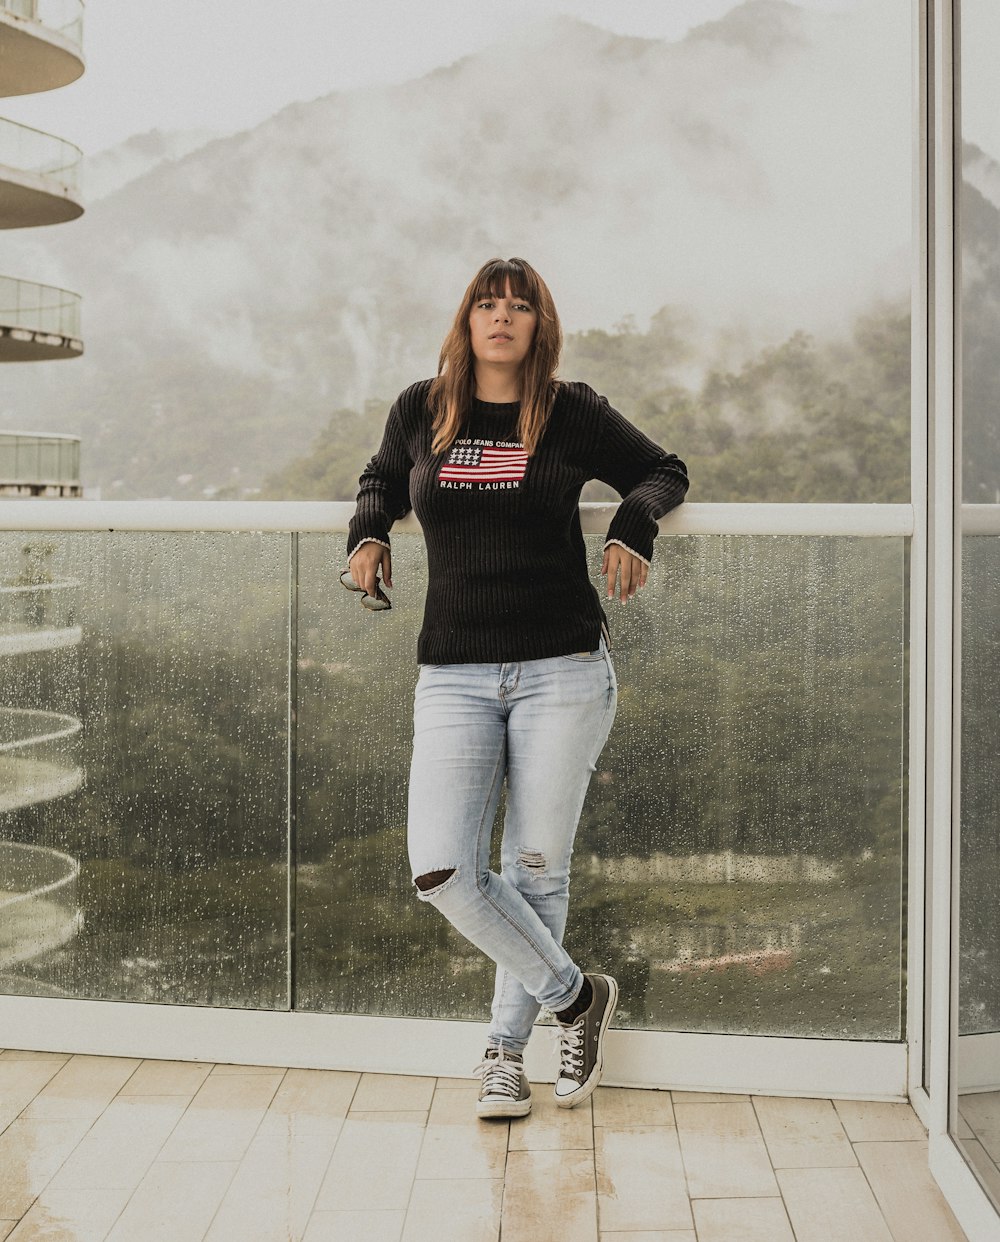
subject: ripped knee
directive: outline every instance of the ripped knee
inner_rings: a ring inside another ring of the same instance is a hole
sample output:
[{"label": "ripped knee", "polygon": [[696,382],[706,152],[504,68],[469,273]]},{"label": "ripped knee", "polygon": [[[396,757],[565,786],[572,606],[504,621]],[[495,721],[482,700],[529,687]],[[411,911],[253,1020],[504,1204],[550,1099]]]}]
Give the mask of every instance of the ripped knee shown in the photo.
[{"label": "ripped knee", "polygon": [[441,885],[451,877],[455,872],[455,868],[438,870],[423,874],[414,878],[414,883],[417,888],[422,891],[427,891],[435,888]]},{"label": "ripped knee", "polygon": [[518,852],[515,864],[528,872],[540,875],[545,873],[547,866],[546,856],[540,851],[521,847]]}]

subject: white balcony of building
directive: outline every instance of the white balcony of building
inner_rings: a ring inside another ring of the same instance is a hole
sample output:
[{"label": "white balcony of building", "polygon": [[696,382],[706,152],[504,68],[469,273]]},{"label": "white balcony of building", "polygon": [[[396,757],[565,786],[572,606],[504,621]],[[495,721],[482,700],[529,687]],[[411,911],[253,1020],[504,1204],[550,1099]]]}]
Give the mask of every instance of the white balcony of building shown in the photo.
[{"label": "white balcony of building", "polygon": [[0,814],[6,814],[72,793],[82,785],[83,773],[76,756],[81,722],[75,715],[47,710],[4,707],[0,708]]},{"label": "white balcony of building", "polygon": [[79,217],[84,210],[80,195],[79,183],[82,152],[74,144],[30,127],[0,118],[0,228],[19,228],[63,223]]},{"label": "white balcony of building", "polygon": [[81,299],[79,295],[62,288],[0,275],[0,362],[40,361],[77,357],[83,353],[83,343],[80,337],[80,315]]},{"label": "white balcony of building", "polygon": [[83,74],[85,66],[81,45],[84,7],[82,0],[0,0],[0,97],[9,97],[51,90],[71,83]]},{"label": "white balcony of building", "polygon": [[[0,841],[0,987],[16,986],[16,977],[10,973],[32,959],[54,951],[72,940],[80,930],[82,916],[77,901],[78,861],[67,854],[51,848],[10,841]],[[10,886],[15,876],[17,887]]]},{"label": "white balcony of building", "polygon": [[[24,497],[69,498],[82,496],[80,472],[80,437],[68,434],[5,430],[0,432],[0,498]],[[29,588],[23,584],[18,590],[28,592]]]}]

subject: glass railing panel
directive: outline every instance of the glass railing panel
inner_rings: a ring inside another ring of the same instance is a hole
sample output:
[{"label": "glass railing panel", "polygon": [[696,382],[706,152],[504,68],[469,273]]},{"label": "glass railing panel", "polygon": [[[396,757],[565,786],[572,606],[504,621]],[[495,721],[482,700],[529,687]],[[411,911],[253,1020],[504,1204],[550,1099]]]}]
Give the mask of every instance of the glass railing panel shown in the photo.
[{"label": "glass railing panel", "polygon": [[14,437],[0,435],[0,482],[7,482],[17,479],[19,440]]},{"label": "glass railing panel", "polygon": [[[997,705],[1000,700],[1000,535],[964,535],[962,542],[962,670],[960,888],[959,908],[960,932],[958,1036],[994,1035],[1000,1031],[1000,926],[996,915],[1000,907],[1000,849],[997,842],[1000,819],[1000,783],[997,759]],[[991,1059],[996,1078],[995,1049]],[[975,1079],[975,1071],[970,1069],[969,1082]],[[973,1064],[971,1052],[965,1051],[966,1058]]]},{"label": "glass railing panel", "polygon": [[[566,945],[582,965],[615,973],[622,986],[619,1027],[890,1040],[900,1039],[903,827],[904,539],[892,538],[712,535],[661,538],[648,585],[629,605],[607,602],[619,691],[618,716],[589,788],[577,838]],[[337,583],[345,536],[302,535],[299,560],[297,1008],[488,1021],[494,965],[413,894],[406,852],[406,810],[416,659],[427,563],[419,535],[393,537],[393,609],[372,615]],[[504,796],[494,827],[492,865],[498,870]],[[600,564],[603,539],[587,536],[589,564]]]},{"label": "glass railing panel", "polygon": [[[452,936],[411,897],[405,843],[408,766],[412,741],[412,695],[417,673],[415,645],[422,614],[427,559],[421,535],[393,535],[393,607],[385,614],[370,613],[337,580],[345,564],[345,535],[300,534],[299,539],[296,916],[296,1008],[339,1012],[469,1017],[478,1013],[483,985],[482,973],[450,992],[438,976],[460,949]],[[431,993],[413,996],[431,982]]]},{"label": "glass railing panel", "polygon": [[74,144],[39,130],[0,118],[0,164],[20,171],[33,173],[52,178],[68,189],[75,190],[79,185],[79,170],[83,153]]},{"label": "glass railing panel", "polygon": [[60,441],[60,462],[58,476],[59,480],[72,481],[79,481],[80,475],[80,441],[75,439],[65,439]]},{"label": "glass railing panel", "polygon": [[42,480],[47,481],[55,481],[59,479],[59,449],[58,442],[50,441],[40,441],[39,446],[39,473]]},{"label": "glass railing panel", "polygon": [[34,436],[0,431],[0,483],[66,482],[79,482],[79,439],[67,436]]},{"label": "glass railing panel", "polygon": [[[0,907],[17,958],[0,962],[0,991],[28,994],[266,1009],[288,1006],[288,766],[287,757],[290,536],[282,533],[8,532],[0,533],[0,561],[5,581],[76,581],[73,617],[81,632],[76,643],[0,654],[0,703],[13,722],[27,711],[77,716],[80,783],[74,791],[37,790],[39,796],[0,817],[3,840],[68,858],[78,866],[78,927],[61,943],[40,934],[31,953],[9,918],[25,919],[26,905]],[[0,890],[14,896],[37,890],[37,857],[25,849],[4,854]],[[24,603],[11,593],[12,619],[40,628],[45,617],[23,614]],[[52,591],[53,618],[60,619],[58,593]]]},{"label": "glass railing panel", "polygon": [[0,325],[73,337],[80,336],[80,296],[64,289],[0,275]]}]

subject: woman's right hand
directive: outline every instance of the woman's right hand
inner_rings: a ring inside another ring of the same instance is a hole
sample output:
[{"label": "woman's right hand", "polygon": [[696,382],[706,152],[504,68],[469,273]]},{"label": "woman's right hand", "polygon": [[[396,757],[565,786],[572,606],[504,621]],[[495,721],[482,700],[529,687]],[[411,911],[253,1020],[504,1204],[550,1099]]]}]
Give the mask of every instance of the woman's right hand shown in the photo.
[{"label": "woman's right hand", "polygon": [[376,596],[376,584],[377,570],[382,566],[382,578],[386,587],[392,588],[391,569],[391,550],[372,540],[361,544],[349,561],[350,574],[355,583],[371,596]]}]

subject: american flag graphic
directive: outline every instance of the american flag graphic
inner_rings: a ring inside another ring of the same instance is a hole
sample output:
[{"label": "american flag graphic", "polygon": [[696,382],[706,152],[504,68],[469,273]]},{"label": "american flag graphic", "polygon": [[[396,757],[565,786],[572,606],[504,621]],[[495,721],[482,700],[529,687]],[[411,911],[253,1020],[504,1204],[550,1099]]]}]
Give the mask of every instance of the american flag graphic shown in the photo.
[{"label": "american flag graphic", "polygon": [[446,462],[442,465],[438,478],[442,481],[485,482],[500,481],[517,481],[523,478],[528,457],[521,444],[488,446],[466,444],[453,446]]}]

